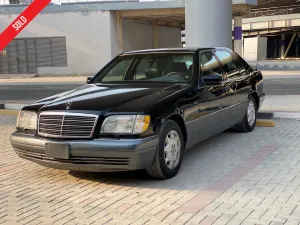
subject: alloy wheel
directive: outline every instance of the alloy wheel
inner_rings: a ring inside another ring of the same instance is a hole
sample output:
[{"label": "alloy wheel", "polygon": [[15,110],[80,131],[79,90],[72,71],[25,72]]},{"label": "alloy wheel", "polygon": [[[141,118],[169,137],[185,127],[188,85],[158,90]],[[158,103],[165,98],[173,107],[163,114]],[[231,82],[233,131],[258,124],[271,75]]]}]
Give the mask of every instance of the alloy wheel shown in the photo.
[{"label": "alloy wheel", "polygon": [[172,170],[173,169],[177,166],[180,160],[181,147],[181,143],[179,135],[176,130],[171,130],[166,137],[164,147],[164,156],[165,162],[167,167]]},{"label": "alloy wheel", "polygon": [[251,99],[248,104],[247,112],[247,116],[248,124],[251,126],[253,126],[254,123],[256,118],[256,108],[254,103]]}]

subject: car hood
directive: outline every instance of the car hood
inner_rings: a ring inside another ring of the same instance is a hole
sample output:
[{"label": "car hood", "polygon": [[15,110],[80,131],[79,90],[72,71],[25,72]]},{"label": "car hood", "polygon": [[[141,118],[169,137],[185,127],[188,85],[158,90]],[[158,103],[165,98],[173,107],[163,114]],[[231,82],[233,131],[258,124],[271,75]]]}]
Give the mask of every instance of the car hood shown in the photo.
[{"label": "car hood", "polygon": [[178,84],[151,85],[151,87],[144,85],[122,85],[118,84],[114,85],[105,85],[87,84],[78,88],[40,100],[27,107],[27,109],[30,109],[38,111],[63,110],[67,110],[67,105],[69,105],[68,111],[69,110],[107,111],[116,112],[140,112],[149,109],[159,102],[186,87],[188,85]]}]

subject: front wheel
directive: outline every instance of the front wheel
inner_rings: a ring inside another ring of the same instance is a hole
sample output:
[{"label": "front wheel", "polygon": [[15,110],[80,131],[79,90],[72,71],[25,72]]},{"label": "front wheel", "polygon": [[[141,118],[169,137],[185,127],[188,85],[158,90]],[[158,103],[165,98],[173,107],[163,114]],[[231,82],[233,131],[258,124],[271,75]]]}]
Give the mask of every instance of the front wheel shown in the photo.
[{"label": "front wheel", "polygon": [[250,96],[248,100],[247,112],[242,121],[242,122],[236,125],[235,124],[234,130],[236,130],[242,132],[252,132],[254,129],[256,125],[257,112],[257,108],[255,99],[251,96]]},{"label": "front wheel", "polygon": [[178,172],[181,166],[184,149],[184,144],[182,132],[178,125],[175,121],[169,120],[164,125],[160,134],[159,142],[154,159],[150,166],[147,169],[148,174],[152,177],[162,179],[168,179],[174,177]]}]

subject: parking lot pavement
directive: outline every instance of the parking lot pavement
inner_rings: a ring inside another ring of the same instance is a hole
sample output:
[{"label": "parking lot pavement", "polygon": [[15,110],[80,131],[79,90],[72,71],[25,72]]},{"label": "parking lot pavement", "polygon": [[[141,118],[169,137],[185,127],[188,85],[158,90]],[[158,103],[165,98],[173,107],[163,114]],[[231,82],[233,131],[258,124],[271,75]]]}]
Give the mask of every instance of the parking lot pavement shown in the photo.
[{"label": "parking lot pavement", "polygon": [[300,112],[300,95],[268,95],[265,100],[260,110],[260,111],[269,112]]},{"label": "parking lot pavement", "polygon": [[108,173],[77,173],[46,168],[18,158],[11,147],[9,141],[10,133],[14,130],[15,116],[0,116],[0,224],[119,224],[175,224],[230,224],[300,224],[300,122],[292,120],[282,120],[276,121],[276,127],[272,128],[257,127],[254,132],[248,134],[225,132],[196,146],[186,153],[180,173],[174,179],[162,181],[152,180],[142,172]]}]

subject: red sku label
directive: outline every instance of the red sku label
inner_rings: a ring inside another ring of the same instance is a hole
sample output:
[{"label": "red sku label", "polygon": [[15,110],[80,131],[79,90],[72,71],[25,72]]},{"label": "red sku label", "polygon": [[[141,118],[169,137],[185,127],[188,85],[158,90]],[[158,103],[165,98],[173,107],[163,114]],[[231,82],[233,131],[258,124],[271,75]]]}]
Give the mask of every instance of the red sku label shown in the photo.
[{"label": "red sku label", "polygon": [[0,35],[0,51],[2,51],[19,33],[37,16],[51,1],[52,0],[35,0],[14,20]]}]

